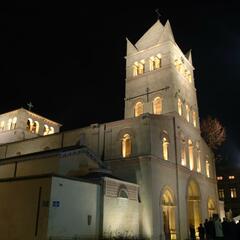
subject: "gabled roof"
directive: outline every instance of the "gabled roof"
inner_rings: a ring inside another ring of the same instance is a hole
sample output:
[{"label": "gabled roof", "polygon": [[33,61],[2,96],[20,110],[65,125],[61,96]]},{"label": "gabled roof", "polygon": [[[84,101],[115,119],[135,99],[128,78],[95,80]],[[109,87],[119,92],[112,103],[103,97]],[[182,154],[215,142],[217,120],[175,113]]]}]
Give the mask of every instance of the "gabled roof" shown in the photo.
[{"label": "gabled roof", "polygon": [[158,19],[153,26],[139,39],[135,45],[133,44],[127,39],[127,55],[130,55],[138,52],[145,49],[156,45],[163,42],[170,41],[175,42],[175,40],[172,31],[171,26],[169,21],[167,21],[164,27]]}]

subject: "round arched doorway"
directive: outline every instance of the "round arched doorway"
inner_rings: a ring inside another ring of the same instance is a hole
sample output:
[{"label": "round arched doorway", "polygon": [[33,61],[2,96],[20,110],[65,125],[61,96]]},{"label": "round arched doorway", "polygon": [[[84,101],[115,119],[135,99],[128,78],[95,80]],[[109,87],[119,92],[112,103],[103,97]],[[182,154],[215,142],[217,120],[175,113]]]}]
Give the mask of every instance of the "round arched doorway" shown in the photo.
[{"label": "round arched doorway", "polygon": [[162,206],[163,225],[165,240],[171,240],[176,239],[176,232],[175,213],[175,206],[173,193],[167,188],[163,191],[162,198],[162,202],[161,200]]},{"label": "round arched doorway", "polygon": [[[196,232],[197,233],[197,229],[199,225],[201,222],[200,203],[200,192],[199,187],[196,181],[191,179],[189,182],[187,192],[187,196],[188,214],[188,223],[190,228],[190,226],[194,227],[194,228]],[[197,235],[199,234],[195,234]]]}]

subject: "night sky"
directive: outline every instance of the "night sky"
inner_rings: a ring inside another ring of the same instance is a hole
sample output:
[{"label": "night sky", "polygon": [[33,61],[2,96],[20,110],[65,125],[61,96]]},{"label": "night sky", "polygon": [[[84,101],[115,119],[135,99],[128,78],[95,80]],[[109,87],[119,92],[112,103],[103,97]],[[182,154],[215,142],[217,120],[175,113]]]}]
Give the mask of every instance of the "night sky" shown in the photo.
[{"label": "night sky", "polygon": [[227,140],[223,148],[224,158],[230,163],[240,164],[240,103],[239,99],[240,91],[240,47],[239,6],[230,3],[226,4],[218,2],[214,4],[186,4],[176,5],[169,1],[171,3],[147,8],[115,8],[110,9],[86,8],[80,6],[67,4],[60,9],[48,8],[43,9],[18,7],[6,10],[0,10],[0,29],[1,33],[0,58],[0,77],[1,81],[0,108],[0,114],[21,107],[27,108],[27,104],[30,100],[34,106],[32,111],[63,124],[62,130],[66,130],[86,126],[90,124],[108,122],[123,119],[124,107],[124,102],[126,37],[134,43],[158,20],[154,9],[158,8],[161,15],[160,19],[163,24],[169,19],[177,43],[184,53],[192,49],[193,64],[195,68],[195,83],[197,90],[200,119],[210,115],[218,118],[225,127],[227,132]]}]

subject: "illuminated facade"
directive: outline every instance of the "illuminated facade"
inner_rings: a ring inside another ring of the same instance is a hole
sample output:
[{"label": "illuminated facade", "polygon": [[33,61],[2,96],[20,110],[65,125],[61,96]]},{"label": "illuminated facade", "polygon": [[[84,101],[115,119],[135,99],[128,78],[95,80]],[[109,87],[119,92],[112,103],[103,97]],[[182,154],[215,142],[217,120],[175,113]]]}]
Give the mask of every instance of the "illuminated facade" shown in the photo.
[{"label": "illuminated facade", "polygon": [[[25,214],[31,215],[28,204],[38,209],[31,222],[32,236],[38,237],[41,231],[46,234],[41,239],[67,238],[74,237],[82,239],[104,235],[122,235],[141,236],[150,239],[187,239],[189,235],[189,224],[196,226],[214,213],[219,212],[214,158],[212,153],[201,137],[199,127],[198,108],[191,55],[191,51],[184,55],[175,42],[169,22],[163,25],[158,20],[134,45],[127,39],[125,115],[123,120],[101,124],[93,124],[87,127],[60,133],[54,122],[41,119],[25,109],[26,114],[23,121],[15,112],[5,118],[0,118],[0,131],[6,127],[12,131],[19,129],[32,137],[2,142],[0,146],[0,186],[6,191],[10,178],[12,192],[1,198],[10,203],[9,195],[13,200],[17,187],[24,189],[20,197],[19,208],[27,210]],[[15,226],[15,236],[6,239],[15,239],[17,234],[21,234],[23,228],[30,225],[24,222],[20,230],[12,218],[11,226]],[[9,234],[8,227],[0,222],[0,234]],[[101,175],[101,171],[107,168],[110,173]],[[43,180],[47,173],[50,180]],[[90,210],[89,205],[94,204],[94,209]],[[30,196],[25,195],[28,188]],[[70,221],[72,215],[76,221]],[[24,239],[33,239],[33,237],[24,237]],[[4,209],[0,206],[0,214]],[[65,210],[67,205],[70,211]],[[78,221],[83,226],[77,225]]]}]

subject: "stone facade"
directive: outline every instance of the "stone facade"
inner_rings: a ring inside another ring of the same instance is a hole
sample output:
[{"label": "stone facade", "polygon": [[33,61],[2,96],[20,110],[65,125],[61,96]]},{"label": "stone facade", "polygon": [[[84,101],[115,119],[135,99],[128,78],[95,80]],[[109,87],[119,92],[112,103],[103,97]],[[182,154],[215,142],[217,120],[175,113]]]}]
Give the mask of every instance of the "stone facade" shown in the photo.
[{"label": "stone facade", "polygon": [[[77,178],[86,177],[93,169],[104,168],[111,170],[114,177],[106,178],[101,178],[102,192],[99,196],[100,212],[98,234],[127,233],[152,239],[185,239],[189,237],[189,224],[193,224],[197,228],[199,224],[214,213],[219,213],[214,156],[201,137],[200,132],[198,114],[198,107],[195,88],[191,52],[184,55],[175,42],[169,22],[163,26],[158,20],[143,36],[135,45],[127,39],[126,77],[125,119],[113,122],[101,124],[93,124],[87,127],[59,133],[59,125],[55,125],[55,134],[43,136],[34,135],[28,139],[2,140],[0,147],[0,178],[2,182],[32,175],[51,174]],[[19,129],[25,132],[27,117],[25,117],[23,123]],[[38,120],[41,126],[46,120]],[[55,122],[48,121],[49,126]],[[126,135],[129,139],[124,143]],[[157,98],[158,104],[154,105]],[[25,110],[29,114],[36,115]],[[74,236],[74,230],[70,233]],[[123,186],[121,194],[119,192]]]}]

